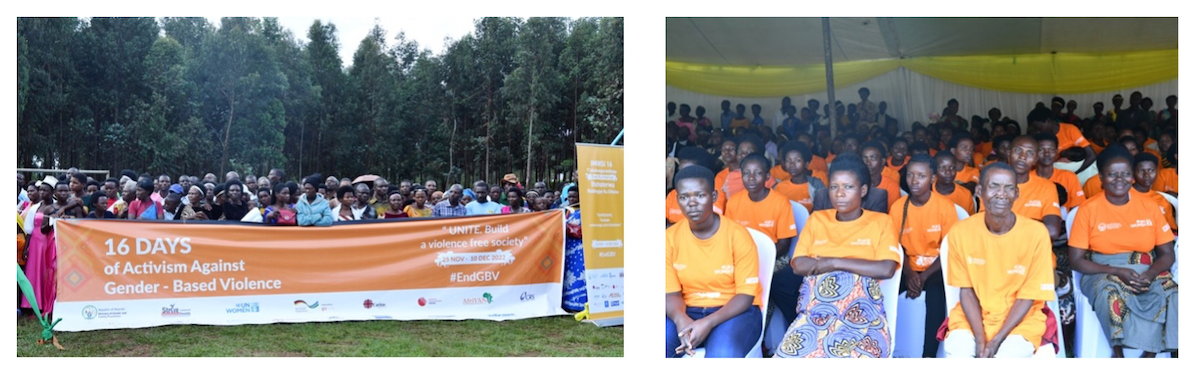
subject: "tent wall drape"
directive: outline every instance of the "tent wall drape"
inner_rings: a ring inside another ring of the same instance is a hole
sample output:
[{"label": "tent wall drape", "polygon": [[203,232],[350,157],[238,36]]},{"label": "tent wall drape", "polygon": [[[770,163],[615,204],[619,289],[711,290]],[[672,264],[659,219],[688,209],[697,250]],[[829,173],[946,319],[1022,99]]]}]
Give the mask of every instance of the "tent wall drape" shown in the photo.
[{"label": "tent wall drape", "polygon": [[[1159,82],[1088,93],[1018,93],[979,88],[938,79],[901,67],[861,81],[840,80],[835,75],[836,97],[846,104],[859,102],[858,88],[867,86],[871,91],[870,100],[874,102],[886,101],[889,107],[888,114],[900,120],[901,130],[908,130],[911,122],[929,123],[929,113],[940,114],[949,99],[957,99],[960,105],[959,115],[969,119],[973,115],[986,116],[986,112],[993,107],[1000,109],[1004,116],[1014,119],[1025,129],[1025,116],[1039,101],[1049,106],[1051,98],[1057,95],[1079,103],[1075,114],[1083,118],[1091,116],[1093,102],[1103,102],[1106,111],[1111,109],[1111,96],[1120,92],[1125,98],[1125,107],[1129,106],[1129,93],[1139,91],[1153,100],[1155,111],[1165,108],[1165,97],[1179,92],[1178,78]],[[757,103],[763,107],[761,115],[769,123],[774,124],[774,112],[779,109],[781,97],[790,96],[794,105],[803,106],[810,99],[816,99],[824,105],[826,97],[823,86],[805,91],[785,92],[778,95],[763,96],[710,94],[672,85],[668,79],[666,101],[705,107],[709,118],[719,120],[721,100],[730,100],[734,108],[738,103],[746,104],[748,117],[750,105]],[[816,75],[823,83],[823,73]]]},{"label": "tent wall drape", "polygon": [[[834,84],[840,89],[902,67],[935,78],[968,86],[998,91],[1028,93],[1093,93],[1147,85],[1178,78],[1178,50],[1164,50],[1118,53],[1089,53],[949,56],[840,62],[834,64]],[[823,63],[793,66],[743,66],[698,64],[667,61],[666,66],[667,84],[694,92],[751,97],[773,97],[796,93],[820,92],[825,88]]]}]

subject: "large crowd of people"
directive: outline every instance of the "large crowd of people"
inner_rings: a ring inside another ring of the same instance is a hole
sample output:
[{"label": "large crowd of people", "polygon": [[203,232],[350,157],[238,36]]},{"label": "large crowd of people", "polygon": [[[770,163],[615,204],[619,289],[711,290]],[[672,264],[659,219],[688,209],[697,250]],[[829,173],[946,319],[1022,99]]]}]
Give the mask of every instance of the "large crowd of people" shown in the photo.
[{"label": "large crowd of people", "polygon": [[[28,178],[18,171],[18,263],[22,265],[43,313],[52,313],[55,295],[56,259],[53,224],[56,219],[82,218],[145,220],[174,222],[217,221],[257,223],[275,226],[330,226],[338,222],[401,218],[438,218],[521,213],[560,209],[575,227],[568,227],[563,306],[569,311],[582,311],[587,300],[584,282],[580,221],[579,190],[575,183],[566,183],[560,191],[554,191],[544,182],[539,181],[527,190],[513,173],[506,174],[497,185],[479,179],[469,189],[457,183],[443,187],[433,180],[422,183],[404,179],[397,185],[375,175],[364,175],[354,179],[312,174],[297,182],[289,181],[284,169],[271,169],[265,178],[229,171],[221,181],[213,172],[202,177],[183,175],[174,180],[167,173],[156,176],[124,169],[118,177],[108,177],[100,181],[71,167],[63,174]],[[31,310],[31,304],[23,298],[19,309]]]},{"label": "large crowd of people", "polygon": [[[1123,347],[1141,350],[1145,356],[1178,351],[1178,286],[1172,275],[1178,224],[1173,203],[1178,196],[1178,113],[1175,94],[1165,98],[1166,107],[1155,110],[1153,100],[1133,91],[1127,108],[1120,93],[1112,97],[1112,110],[1096,102],[1090,114],[1076,115],[1077,102],[1053,97],[1048,108],[1040,102],[1022,118],[1012,120],[996,107],[968,119],[959,115],[958,101],[950,99],[937,121],[900,130],[901,121],[888,114],[886,102],[872,103],[868,88],[861,88],[859,103],[824,105],[814,98],[798,109],[786,96],[772,119],[763,118],[760,105],[721,103],[719,119],[707,119],[705,107],[668,103],[666,130],[666,357],[689,355],[704,346],[707,357],[741,357],[770,350],[778,357],[888,357],[896,335],[889,333],[883,295],[912,299],[925,295],[926,313],[920,355],[935,358],[940,347],[948,357],[1030,357],[1048,347],[1067,348],[1073,337],[1057,338],[1057,324],[1075,322],[1074,290],[1089,298],[1115,357],[1123,356]],[[755,230],[774,242],[776,262],[769,288],[759,285],[758,250],[748,230]],[[778,345],[753,345],[762,333],[762,311],[778,311],[789,326]],[[881,283],[899,272],[900,292],[881,293]],[[946,286],[961,288],[958,304],[946,309]],[[810,214],[798,228],[792,204]],[[1057,300],[1059,312],[1054,314],[1046,302]],[[1076,288],[1071,276],[1076,272],[1082,275]]]}]

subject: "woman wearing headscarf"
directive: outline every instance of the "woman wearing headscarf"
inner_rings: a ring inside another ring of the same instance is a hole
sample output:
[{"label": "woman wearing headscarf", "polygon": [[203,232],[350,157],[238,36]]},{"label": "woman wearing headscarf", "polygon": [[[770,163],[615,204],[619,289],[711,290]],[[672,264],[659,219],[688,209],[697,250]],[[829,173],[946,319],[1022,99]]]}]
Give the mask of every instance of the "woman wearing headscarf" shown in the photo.
[{"label": "woman wearing headscarf", "polygon": [[901,261],[896,225],[888,214],[864,211],[861,206],[871,184],[871,174],[861,159],[854,154],[843,154],[834,159],[829,169],[829,197],[835,208],[813,212],[800,234],[791,263],[794,273],[805,277],[800,289],[797,317],[789,327],[778,348],[777,357],[827,358],[834,357],[862,357],[885,358],[890,356],[891,336],[888,331],[880,282],[893,276]]}]

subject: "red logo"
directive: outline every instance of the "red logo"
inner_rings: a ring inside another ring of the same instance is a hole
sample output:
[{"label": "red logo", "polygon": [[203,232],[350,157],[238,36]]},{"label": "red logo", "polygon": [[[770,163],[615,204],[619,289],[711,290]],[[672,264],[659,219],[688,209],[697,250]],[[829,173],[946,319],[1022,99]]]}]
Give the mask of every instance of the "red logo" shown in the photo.
[{"label": "red logo", "polygon": [[369,299],[368,299],[363,302],[363,304],[364,308],[369,309],[373,307],[374,307],[374,302]]},{"label": "red logo", "polygon": [[422,298],[419,298],[417,302],[418,302],[419,306],[424,307],[427,303],[426,299],[424,297],[420,297]]}]

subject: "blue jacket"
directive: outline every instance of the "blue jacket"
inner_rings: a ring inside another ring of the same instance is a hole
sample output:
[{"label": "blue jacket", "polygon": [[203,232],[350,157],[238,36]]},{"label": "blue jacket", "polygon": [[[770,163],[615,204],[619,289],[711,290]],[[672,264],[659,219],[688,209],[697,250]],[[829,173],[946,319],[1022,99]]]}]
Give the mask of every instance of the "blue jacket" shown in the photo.
[{"label": "blue jacket", "polygon": [[297,212],[297,224],[300,226],[331,226],[333,222],[332,212],[328,202],[323,196],[318,195],[313,203],[309,204],[307,195],[301,194],[300,200],[296,203],[295,208]]}]

